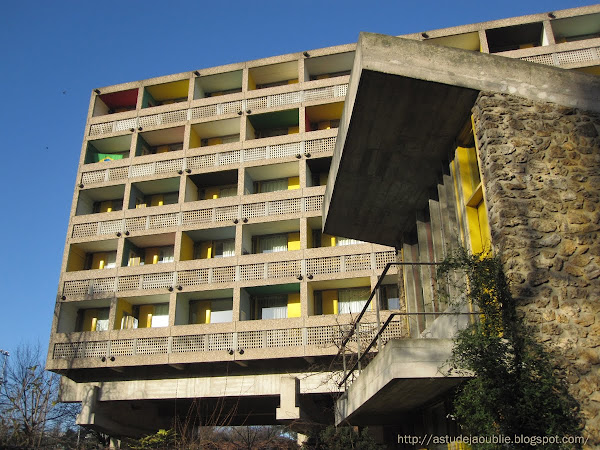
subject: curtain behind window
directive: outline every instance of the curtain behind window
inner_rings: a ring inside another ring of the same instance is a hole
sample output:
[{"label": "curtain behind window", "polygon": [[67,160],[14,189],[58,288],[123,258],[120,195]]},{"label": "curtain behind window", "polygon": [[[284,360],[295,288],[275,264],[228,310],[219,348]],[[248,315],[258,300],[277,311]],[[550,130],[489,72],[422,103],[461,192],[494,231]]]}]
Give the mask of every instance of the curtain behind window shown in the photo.
[{"label": "curtain behind window", "polygon": [[370,292],[370,288],[363,288],[341,289],[339,291],[339,300],[338,302],[339,314],[352,313],[360,313],[369,298]]},{"label": "curtain behind window", "polygon": [[261,236],[259,239],[259,246],[258,253],[267,253],[274,252],[287,251],[287,234],[281,234],[283,235]]}]

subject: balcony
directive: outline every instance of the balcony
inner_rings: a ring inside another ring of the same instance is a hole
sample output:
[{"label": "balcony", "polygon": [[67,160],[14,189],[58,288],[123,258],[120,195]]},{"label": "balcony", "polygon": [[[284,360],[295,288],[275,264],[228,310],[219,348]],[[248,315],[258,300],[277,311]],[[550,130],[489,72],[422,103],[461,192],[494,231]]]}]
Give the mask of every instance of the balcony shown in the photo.
[{"label": "balcony", "polygon": [[131,111],[136,109],[138,94],[138,88],[103,94],[98,94],[95,99],[93,112],[92,115],[93,117],[124,112]]},{"label": "balcony", "polygon": [[116,185],[100,188],[80,190],[79,189],[75,216],[119,211],[123,209],[123,202],[125,185]]},{"label": "balcony", "polygon": [[144,236],[133,237],[125,239],[123,250],[123,258],[121,262],[121,267],[129,267],[146,265],[170,263],[174,262],[174,247],[175,233],[169,233],[167,234],[156,234]]},{"label": "balcony", "polygon": [[234,93],[238,93],[242,91],[242,81],[243,71],[240,70],[235,71],[197,77],[194,81],[194,99],[199,99],[211,97],[218,97]]},{"label": "balcony", "polygon": [[185,128],[183,126],[179,127],[171,128],[139,133],[137,139],[135,156],[141,156],[165,153],[183,150],[183,145]]},{"label": "balcony", "polygon": [[355,52],[347,52],[317,57],[312,57],[305,59],[305,80],[318,80],[349,75],[353,65]]},{"label": "balcony", "polygon": [[186,178],[186,189],[184,198],[185,202],[191,202],[216,199],[237,196],[238,192],[238,170],[225,170],[222,171],[191,175]]},{"label": "balcony", "polygon": [[248,90],[262,89],[266,88],[298,83],[298,61],[296,60],[287,62],[250,68],[248,72]]},{"label": "balcony", "polygon": [[147,108],[175,103],[186,102],[188,99],[189,79],[185,79],[183,80],[159,84],[145,87],[142,102],[142,108]]},{"label": "balcony", "polygon": [[112,240],[100,241],[77,244],[72,244],[69,249],[66,271],[69,272],[93,270],[111,269],[116,267],[117,240],[113,239]]},{"label": "balcony", "polygon": [[[269,108],[297,104],[304,102],[337,98],[345,98],[348,87],[347,83],[335,83],[335,78],[329,83],[326,79],[318,84],[327,84],[325,86],[298,91],[285,92],[253,97],[252,98],[219,102],[212,99],[210,104],[194,106],[194,107],[152,114],[148,114],[138,117],[133,117],[110,121],[92,120],[89,129],[89,136],[96,136],[125,131],[142,127],[165,125],[185,121],[201,119],[209,119],[216,116],[226,114],[235,114],[249,109],[254,112]],[[195,147],[190,142],[190,148]]]},{"label": "balcony", "polygon": [[246,140],[265,138],[299,133],[299,109],[286,110],[261,114],[254,114],[247,116],[246,131]]},{"label": "balcony", "polygon": [[225,258],[235,256],[235,227],[221,227],[217,228],[212,228],[201,230],[196,230],[186,231],[182,233],[180,261],[187,261],[201,259]]},{"label": "balcony", "polygon": [[179,195],[179,189],[180,179],[178,177],[144,182],[132,183],[131,188],[128,209],[136,209],[161,206],[178,203]]},{"label": "balcony", "polygon": [[244,194],[246,195],[300,189],[299,178],[299,163],[295,161],[293,162],[268,165],[264,165],[246,168],[244,175]]},{"label": "balcony", "polygon": [[240,296],[240,321],[253,320],[283,319],[301,316],[300,299],[300,286],[296,283],[291,284],[263,286],[242,289]]},{"label": "balcony", "polygon": [[233,289],[223,289],[221,290],[215,290],[199,292],[181,293],[177,295],[175,319],[175,325],[187,325],[232,323],[233,319]]},{"label": "balcony", "polygon": [[92,140],[88,141],[84,160],[84,164],[88,164],[102,162],[109,162],[124,159],[129,157],[131,144],[131,135],[125,135],[116,137]]},{"label": "balcony", "polygon": [[240,118],[227,119],[209,122],[198,123],[191,126],[190,137],[190,148],[204,147],[237,142],[240,141]]}]

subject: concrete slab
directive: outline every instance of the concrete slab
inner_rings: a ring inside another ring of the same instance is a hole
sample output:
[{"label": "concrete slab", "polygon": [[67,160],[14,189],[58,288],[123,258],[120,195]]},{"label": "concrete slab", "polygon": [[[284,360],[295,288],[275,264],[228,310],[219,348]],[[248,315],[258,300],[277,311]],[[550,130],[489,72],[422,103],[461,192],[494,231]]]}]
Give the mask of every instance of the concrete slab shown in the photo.
[{"label": "concrete slab", "polygon": [[446,362],[451,354],[453,344],[450,339],[411,339],[407,340],[391,340],[384,348],[362,372],[336,404],[336,424],[347,422],[353,425],[393,424],[398,415],[422,406],[451,389],[465,379],[454,374],[449,374]]},{"label": "concrete slab", "polygon": [[600,111],[600,79],[594,76],[488,54],[426,44],[421,42],[370,33],[361,33],[339,130],[323,205],[323,230],[327,233],[394,246],[399,246],[402,234],[414,228],[416,212],[424,207],[442,172],[442,165],[462,128],[480,90],[509,93],[533,100],[554,102],[565,106]]}]

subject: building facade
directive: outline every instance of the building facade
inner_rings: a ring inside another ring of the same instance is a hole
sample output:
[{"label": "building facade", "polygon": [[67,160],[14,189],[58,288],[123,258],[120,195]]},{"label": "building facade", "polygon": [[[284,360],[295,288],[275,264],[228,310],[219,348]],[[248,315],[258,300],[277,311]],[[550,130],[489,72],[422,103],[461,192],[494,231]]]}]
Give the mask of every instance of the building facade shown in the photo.
[{"label": "building facade", "polygon": [[[347,164],[369,175],[369,186],[385,186],[385,162],[367,158],[340,165],[340,139],[345,142],[355,97],[347,98],[349,84],[356,83],[355,44],[349,44],[95,89],[90,103],[64,253],[47,364],[47,368],[63,375],[62,400],[83,402],[78,421],[115,435],[137,435],[170,426],[175,415],[187,413],[198,398],[209,408],[226,401],[227,424],[267,424],[285,421],[332,423],[334,400],[340,395],[340,367],[330,364],[339,351],[340,337],[365,304],[386,264],[397,260],[423,262],[440,260],[454,246],[467,245],[474,253],[492,245],[496,215],[488,211],[477,164],[476,135],[467,111],[480,93],[472,89],[462,104],[466,109],[448,116],[448,130],[460,145],[446,171],[432,173],[426,154],[406,165],[407,175],[436,186],[437,198],[421,197],[418,191],[380,192],[377,198],[358,205],[350,198],[332,203],[333,187],[354,193],[357,182],[340,178]],[[600,63],[600,7],[587,7],[403,36],[426,49],[430,43],[598,74]],[[392,310],[416,315],[392,322],[382,337],[386,340],[427,337],[440,323],[434,314],[448,308],[433,294],[434,272],[422,269],[400,270],[393,266],[381,282],[382,290],[362,321],[358,341],[369,340]],[[388,125],[371,121],[366,124],[374,129]],[[391,95],[381,88],[372,98]],[[384,211],[401,204],[392,215]]]}]

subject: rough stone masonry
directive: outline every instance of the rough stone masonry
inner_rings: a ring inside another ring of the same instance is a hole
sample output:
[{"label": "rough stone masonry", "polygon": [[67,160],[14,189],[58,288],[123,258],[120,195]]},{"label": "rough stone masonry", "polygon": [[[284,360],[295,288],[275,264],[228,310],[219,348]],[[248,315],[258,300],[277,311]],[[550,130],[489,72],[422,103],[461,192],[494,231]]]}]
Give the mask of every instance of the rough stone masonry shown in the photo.
[{"label": "rough stone masonry", "polygon": [[556,357],[558,373],[566,379],[571,393],[580,403],[585,426],[583,433],[592,448],[600,443],[600,115],[551,103],[535,102],[511,95],[481,92],[473,109],[475,128],[479,146],[484,194],[487,203],[493,246],[501,257],[514,294],[527,321],[538,329],[540,339]]}]

